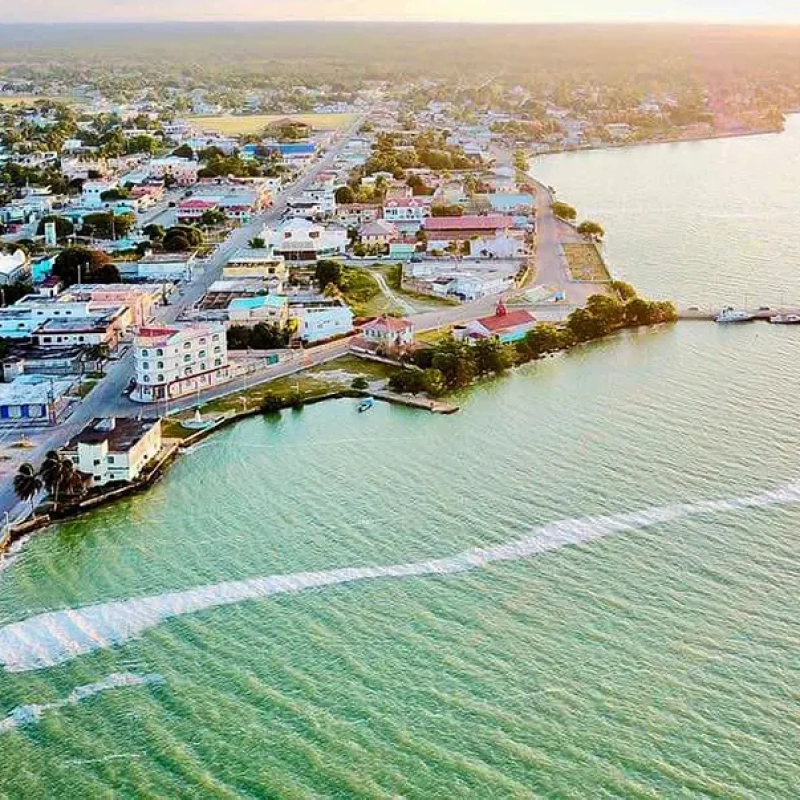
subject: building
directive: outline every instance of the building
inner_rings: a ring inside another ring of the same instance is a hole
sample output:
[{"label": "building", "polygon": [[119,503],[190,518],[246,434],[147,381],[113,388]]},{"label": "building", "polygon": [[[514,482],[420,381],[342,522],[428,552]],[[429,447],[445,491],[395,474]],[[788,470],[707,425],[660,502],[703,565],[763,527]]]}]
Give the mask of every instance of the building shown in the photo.
[{"label": "building", "polygon": [[127,326],[121,321],[121,315],[127,313],[127,309],[119,309],[118,311],[96,316],[88,316],[81,318],[69,319],[61,317],[52,317],[33,331],[32,340],[34,345],[45,348],[52,346],[62,347],[73,346],[105,346],[112,352],[117,348],[121,335]]},{"label": "building", "polygon": [[69,401],[67,395],[73,384],[73,380],[61,380],[51,377],[39,375],[23,375],[16,378],[10,383],[0,384],[0,424],[51,426],[57,424]]},{"label": "building", "polygon": [[455,244],[469,246],[469,255],[473,257],[496,258],[518,258],[525,254],[525,231],[514,227],[514,221],[512,217],[496,214],[486,215],[466,215],[459,217],[432,217],[424,221],[424,229],[428,238],[428,250],[444,250]]},{"label": "building", "polygon": [[532,194],[524,193],[496,193],[485,196],[493,212],[498,213],[516,216],[528,216],[534,213],[535,205],[535,199]]},{"label": "building", "polygon": [[397,240],[399,236],[399,232],[397,226],[383,219],[379,219],[363,225],[359,228],[359,237],[364,245],[372,247],[384,247]]},{"label": "building", "polygon": [[25,278],[30,274],[30,268],[27,255],[20,249],[18,249],[10,254],[0,253],[0,285],[9,285]]},{"label": "building", "polygon": [[197,182],[200,163],[192,160],[172,156],[167,158],[153,159],[147,164],[147,168],[149,177],[161,180],[168,177],[175,180],[179,186],[190,186]]},{"label": "building", "polygon": [[132,482],[139,478],[145,468],[162,450],[161,419],[121,418],[96,418],[63,448],[62,454],[71,460],[78,471],[91,477],[93,486],[102,486],[111,483]]},{"label": "building", "polygon": [[88,209],[98,209],[103,208],[105,204],[101,196],[105,193],[117,187],[116,181],[86,181],[83,185],[81,191],[81,198],[80,202],[82,207]]},{"label": "building", "polygon": [[409,320],[385,316],[381,316],[362,327],[362,333],[365,340],[369,345],[385,348],[401,347],[412,343],[414,339],[414,323]]},{"label": "building", "polygon": [[289,316],[287,298],[279,295],[270,294],[244,298],[237,298],[231,301],[228,307],[228,317],[230,322],[234,324],[251,326],[262,322],[284,326],[288,320]]},{"label": "building", "polygon": [[431,216],[430,198],[412,197],[410,198],[398,198],[385,201],[383,208],[383,218],[388,222],[395,224],[403,232],[414,233],[422,227],[425,220]]},{"label": "building", "polygon": [[297,142],[287,142],[269,143],[265,145],[267,149],[278,153],[284,162],[291,164],[301,164],[315,158],[317,151],[317,147],[315,143],[310,141],[301,141]]},{"label": "building", "polygon": [[72,346],[39,348],[32,345],[22,345],[17,343],[10,346],[8,356],[0,361],[0,369],[2,369],[2,382],[9,383],[21,375],[62,376],[79,375],[85,368],[85,348],[78,346]]},{"label": "building", "polygon": [[[0,308],[0,337],[14,339],[30,338],[43,331],[51,321],[55,324],[51,330],[75,322],[78,328],[90,328],[94,330],[95,326],[102,326],[102,331],[112,328],[117,332],[111,337],[115,340],[126,331],[133,321],[130,310],[127,306],[94,305],[90,302],[76,301],[59,297],[49,298],[39,295],[28,295],[9,308]],[[65,341],[59,344],[81,344],[100,343],[96,341]],[[52,340],[45,343],[49,345],[56,343]]]},{"label": "building", "polygon": [[130,310],[131,324],[138,326],[145,325],[153,315],[153,308],[163,300],[164,288],[162,284],[151,283],[141,284],[74,284],[59,297],[60,301],[89,302],[92,308],[114,308],[125,306]]},{"label": "building", "polygon": [[283,257],[288,261],[314,261],[320,259],[335,257],[345,253],[348,242],[347,231],[342,228],[331,228],[303,219],[291,219],[275,229],[266,229],[262,235],[275,254]]},{"label": "building", "polygon": [[188,253],[167,253],[149,254],[133,264],[136,270],[136,276],[138,280],[153,281],[170,281],[191,280],[193,268],[196,262],[196,256],[194,252]]},{"label": "building", "polygon": [[329,300],[321,299],[307,302],[290,304],[290,317],[298,320],[298,336],[305,344],[312,344],[351,333],[353,329],[353,314],[350,308],[337,300]]},{"label": "building", "polygon": [[528,311],[523,309],[508,311],[504,303],[500,301],[493,316],[477,319],[455,329],[454,334],[456,338],[465,339],[473,341],[479,339],[496,339],[505,344],[516,342],[523,338],[536,324],[536,318]]},{"label": "building", "polygon": [[275,255],[272,247],[266,248],[242,248],[235,253],[224,267],[222,275],[223,279],[258,279],[263,280],[271,293],[282,293],[284,283],[288,278],[288,269],[283,256]]},{"label": "building", "polygon": [[218,200],[193,198],[179,203],[176,210],[177,221],[182,224],[191,224],[199,221],[206,212],[220,210]]},{"label": "building", "polygon": [[134,341],[135,386],[130,396],[133,401],[146,403],[174,399],[226,382],[230,378],[225,327],[220,323],[201,323],[162,328],[141,328]]},{"label": "building", "polygon": [[351,204],[340,204],[337,208],[336,219],[339,223],[348,227],[358,227],[364,224],[375,221],[380,217],[381,211],[381,207],[377,205],[361,203],[355,203]]}]

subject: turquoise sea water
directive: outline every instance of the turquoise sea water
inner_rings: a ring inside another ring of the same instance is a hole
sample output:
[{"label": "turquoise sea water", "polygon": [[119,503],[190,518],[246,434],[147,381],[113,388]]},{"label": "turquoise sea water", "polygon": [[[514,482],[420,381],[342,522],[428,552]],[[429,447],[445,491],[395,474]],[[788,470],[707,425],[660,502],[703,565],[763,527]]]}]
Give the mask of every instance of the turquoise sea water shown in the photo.
[{"label": "turquoise sea water", "polygon": [[[309,407],[276,420],[253,419],[221,434],[178,464],[151,493],[35,537],[0,578],[0,655],[9,656],[9,631],[19,631],[17,652],[33,653],[52,666],[0,673],[0,794],[12,797],[793,797],[800,781],[799,330],[758,324],[724,329],[704,322],[640,331],[520,370],[460,396],[462,411],[451,418],[380,405],[359,415],[350,400]],[[786,136],[560,156],[536,166],[562,196],[607,223],[614,264],[639,286],[664,296],[683,294],[711,303],[726,288],[719,271],[800,297],[793,220],[777,212],[761,233],[782,257],[774,264],[750,257],[754,233],[746,224],[719,223],[686,265],[686,196],[706,215],[707,195],[685,192],[679,181],[652,186],[651,171],[691,175],[703,168],[721,196],[731,173],[757,181],[759,208],[782,208],[785,179],[756,165],[751,148],[782,152],[800,144],[794,123]],[[167,593],[279,574],[413,564],[495,547],[533,534],[549,541],[587,539],[583,544],[486,564],[469,571],[363,579],[301,591],[308,578],[294,578],[296,591],[160,619]],[[637,225],[645,257],[614,212],[613,190],[652,198],[650,223]],[[132,598],[149,602],[81,617],[38,615]],[[718,257],[721,224],[729,261]],[[658,259],[650,245],[654,227],[660,232]],[[714,157],[728,164],[726,174],[714,173]],[[153,626],[135,629],[149,612]]]}]

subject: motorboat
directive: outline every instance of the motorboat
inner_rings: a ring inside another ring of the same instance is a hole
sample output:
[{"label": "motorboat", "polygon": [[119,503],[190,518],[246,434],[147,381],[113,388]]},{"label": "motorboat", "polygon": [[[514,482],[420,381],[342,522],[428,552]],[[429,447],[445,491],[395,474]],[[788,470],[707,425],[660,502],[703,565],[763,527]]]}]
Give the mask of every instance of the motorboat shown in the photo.
[{"label": "motorboat", "polygon": [[715,319],[715,323],[725,324],[747,322],[751,321],[755,318],[752,313],[745,311],[738,310],[732,307],[726,307],[719,313]]},{"label": "motorboat", "polygon": [[795,325],[800,324],[800,314],[789,313],[787,314],[778,314],[770,317],[769,322],[773,324],[788,325]]},{"label": "motorboat", "polygon": [[371,397],[367,397],[358,404],[358,412],[362,413],[369,410],[373,407],[374,403],[374,399]]}]

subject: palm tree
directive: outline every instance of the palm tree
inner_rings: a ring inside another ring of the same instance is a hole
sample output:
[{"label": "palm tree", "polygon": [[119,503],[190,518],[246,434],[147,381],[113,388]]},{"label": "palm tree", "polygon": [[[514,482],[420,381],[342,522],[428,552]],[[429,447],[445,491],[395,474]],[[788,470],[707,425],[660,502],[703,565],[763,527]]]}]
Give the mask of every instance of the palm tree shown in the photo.
[{"label": "palm tree", "polygon": [[97,366],[98,372],[102,374],[103,372],[103,363],[108,359],[110,352],[109,345],[104,343],[102,344],[96,344],[88,346],[84,352],[85,360],[94,361]]},{"label": "palm tree", "polygon": [[74,466],[70,460],[65,458],[57,451],[51,450],[46,455],[39,472],[40,478],[48,492],[54,496],[54,500],[57,506],[59,491],[71,478],[74,471]]},{"label": "palm tree", "polygon": [[22,501],[30,501],[31,505],[31,512],[35,513],[35,507],[34,502],[37,495],[42,488],[43,483],[35,468],[32,464],[26,462],[20,465],[18,472],[15,476],[13,482],[13,487],[16,494]]}]

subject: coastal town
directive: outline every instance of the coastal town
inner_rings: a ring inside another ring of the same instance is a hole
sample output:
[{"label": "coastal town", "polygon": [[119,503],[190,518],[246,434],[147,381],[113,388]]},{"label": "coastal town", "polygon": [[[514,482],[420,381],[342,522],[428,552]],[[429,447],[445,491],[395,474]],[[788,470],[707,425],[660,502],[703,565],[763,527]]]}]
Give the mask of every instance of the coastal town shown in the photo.
[{"label": "coastal town", "polygon": [[424,80],[405,87],[374,79],[346,89],[321,84],[238,92],[129,89],[83,84],[69,89],[57,79],[13,77],[0,82],[4,131],[0,146],[0,364],[0,503],[6,515],[6,544],[14,525],[74,513],[149,484],[187,445],[235,419],[335,396],[374,397],[430,410],[456,410],[441,398],[479,378],[617,330],[675,320],[674,306],[644,300],[611,275],[603,255],[601,221],[587,219],[531,175],[530,160],[545,152],[746,133],[782,127],[782,115],[770,107],[757,109],[736,94],[648,92],[622,100],[606,86],[542,94],[492,77],[468,96],[454,96],[448,81]]}]

